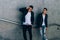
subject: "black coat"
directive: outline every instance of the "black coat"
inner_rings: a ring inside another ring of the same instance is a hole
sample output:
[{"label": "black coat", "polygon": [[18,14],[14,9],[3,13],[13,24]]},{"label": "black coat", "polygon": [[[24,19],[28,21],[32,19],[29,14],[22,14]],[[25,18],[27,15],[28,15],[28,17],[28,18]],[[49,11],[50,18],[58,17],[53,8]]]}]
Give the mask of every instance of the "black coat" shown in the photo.
[{"label": "black coat", "polygon": [[[20,8],[19,11],[23,13],[23,16],[21,20],[22,20],[22,23],[25,22],[25,17],[28,12],[28,9],[27,11],[26,7],[22,8]],[[35,12],[31,11],[31,24],[35,23],[34,22],[34,13]]]},{"label": "black coat", "polygon": [[[36,24],[38,27],[42,27],[43,19],[43,18],[42,14],[44,13],[42,13],[38,15],[36,20]],[[45,20],[45,26],[48,27],[48,15],[46,13]]]}]

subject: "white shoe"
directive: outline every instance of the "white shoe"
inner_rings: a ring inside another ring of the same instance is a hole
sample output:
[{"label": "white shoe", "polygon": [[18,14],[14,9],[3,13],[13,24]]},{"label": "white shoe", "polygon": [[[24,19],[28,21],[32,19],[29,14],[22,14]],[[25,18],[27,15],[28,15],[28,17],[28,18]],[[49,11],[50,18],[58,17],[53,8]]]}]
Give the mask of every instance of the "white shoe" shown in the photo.
[{"label": "white shoe", "polygon": [[46,40],[48,40],[47,38]]}]

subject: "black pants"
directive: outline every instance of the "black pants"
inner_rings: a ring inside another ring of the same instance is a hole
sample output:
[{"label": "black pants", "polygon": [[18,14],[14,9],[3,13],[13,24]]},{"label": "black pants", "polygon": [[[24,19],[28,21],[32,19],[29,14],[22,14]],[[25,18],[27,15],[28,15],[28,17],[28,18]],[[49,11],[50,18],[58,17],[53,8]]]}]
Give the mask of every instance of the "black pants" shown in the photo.
[{"label": "black pants", "polygon": [[28,31],[30,40],[32,40],[32,26],[30,25],[23,25],[23,34],[24,40],[28,40],[27,39],[26,31]]}]

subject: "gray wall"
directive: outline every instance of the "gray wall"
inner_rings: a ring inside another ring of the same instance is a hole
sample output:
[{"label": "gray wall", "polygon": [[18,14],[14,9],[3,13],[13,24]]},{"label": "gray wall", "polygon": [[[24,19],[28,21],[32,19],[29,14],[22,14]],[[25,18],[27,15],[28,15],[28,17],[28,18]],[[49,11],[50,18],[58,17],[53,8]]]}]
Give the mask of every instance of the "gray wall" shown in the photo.
[{"label": "gray wall", "polygon": [[[18,9],[22,7],[27,7],[25,6],[33,5],[34,7],[33,12],[34,10],[35,16],[36,18],[36,16],[44,7],[48,8],[48,17],[49,15],[48,19],[48,23],[49,25],[52,24],[58,24],[59,26],[60,22],[60,8],[58,7],[60,7],[59,3],[60,5],[60,0],[0,0],[0,40],[23,40],[22,29],[19,27],[22,27],[16,24],[21,23],[20,20],[19,20],[22,14],[23,13],[20,13]],[[50,39],[55,37],[59,37],[59,32],[58,35],[54,35],[57,33],[53,33],[57,31],[56,30],[57,26],[49,26],[49,28],[48,32],[49,30],[48,34],[49,32],[48,37]],[[37,31],[34,29],[32,30],[34,31],[33,34],[34,35],[33,38],[35,40],[36,40],[40,37],[39,36],[38,34],[37,36]],[[35,33],[36,33],[36,35],[34,34]],[[20,17],[19,18],[19,16],[20,16]],[[53,30],[53,31],[52,32],[52,30]],[[53,35],[55,36],[52,36]]]},{"label": "gray wall", "polygon": [[44,6],[48,8],[49,21],[49,23],[55,23],[60,24],[60,7],[59,3],[60,5],[60,0],[46,0],[44,1],[45,5]]},{"label": "gray wall", "polygon": [[32,11],[36,12],[37,9],[40,8],[41,4],[42,6],[42,0],[37,0],[39,1],[35,0],[37,1],[33,0],[0,0],[0,19],[2,19],[14,21],[18,22],[18,18],[17,18],[19,13],[18,9],[22,7],[27,7],[25,6],[33,5],[34,6],[34,10]]}]

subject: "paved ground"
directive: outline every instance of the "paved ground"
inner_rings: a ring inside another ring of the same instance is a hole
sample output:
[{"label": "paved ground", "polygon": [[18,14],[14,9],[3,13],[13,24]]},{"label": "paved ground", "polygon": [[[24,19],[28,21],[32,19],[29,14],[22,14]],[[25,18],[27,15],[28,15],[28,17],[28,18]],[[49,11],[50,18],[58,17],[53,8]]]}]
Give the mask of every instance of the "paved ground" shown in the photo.
[{"label": "paved ground", "polygon": [[[23,40],[23,36],[22,33],[23,35],[22,30],[21,26],[18,26],[18,25],[6,22],[0,21],[0,40]],[[49,40],[60,40],[60,30],[57,30],[57,26],[49,26],[47,33],[48,37]],[[32,32],[33,36],[33,40],[41,40],[40,33],[39,34],[39,29],[37,28],[33,28]],[[27,31],[27,35],[28,37],[28,33]]]}]

